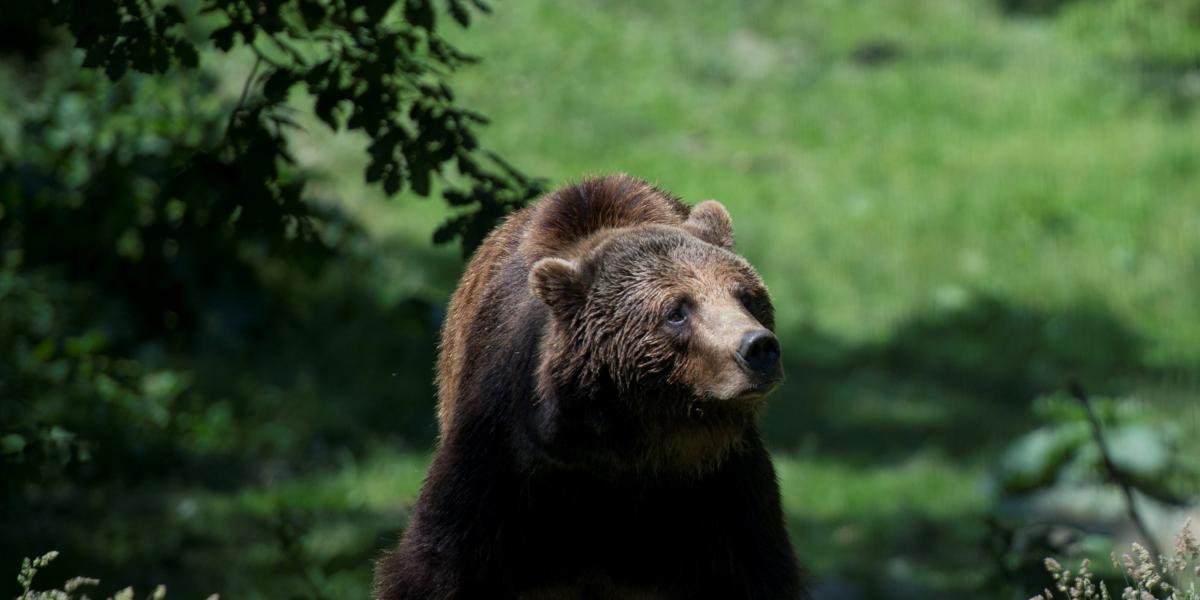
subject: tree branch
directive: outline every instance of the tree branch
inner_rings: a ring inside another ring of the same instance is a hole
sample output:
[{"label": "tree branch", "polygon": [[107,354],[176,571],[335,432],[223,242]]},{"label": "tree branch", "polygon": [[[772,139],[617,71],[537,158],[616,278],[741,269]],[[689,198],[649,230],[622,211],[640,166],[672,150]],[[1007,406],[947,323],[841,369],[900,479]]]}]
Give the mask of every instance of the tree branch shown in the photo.
[{"label": "tree branch", "polygon": [[250,88],[257,75],[259,67],[263,61],[261,54],[256,53],[256,59],[248,76],[245,81],[238,101],[234,108],[230,114],[225,133],[225,137],[228,138],[229,132],[231,130],[239,112],[243,110]]},{"label": "tree branch", "polygon": [[1081,384],[1076,380],[1072,380],[1068,385],[1069,392],[1083,407],[1091,426],[1093,436],[1099,448],[1105,469],[1110,480],[1119,486],[1124,496],[1127,513],[1147,545],[1156,562],[1161,560],[1162,553],[1155,538],[1147,526],[1138,508],[1132,485],[1126,475],[1113,461],[1103,430],[1102,425],[1090,401]]}]

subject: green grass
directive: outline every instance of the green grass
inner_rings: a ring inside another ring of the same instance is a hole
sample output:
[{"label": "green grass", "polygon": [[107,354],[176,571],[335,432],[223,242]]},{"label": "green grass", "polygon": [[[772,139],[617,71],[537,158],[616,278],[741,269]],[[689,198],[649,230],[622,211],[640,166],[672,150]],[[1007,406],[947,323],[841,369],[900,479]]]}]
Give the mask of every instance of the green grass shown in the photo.
[{"label": "green grass", "polygon": [[[806,324],[850,340],[879,340],[913,313],[987,293],[1045,309],[1097,301],[1153,343],[1146,360],[1163,363],[1200,359],[1200,333],[1191,300],[1200,292],[1196,258],[1200,250],[1200,160],[1196,153],[1197,118],[1165,118],[1153,103],[1139,99],[1127,77],[1049,21],[1005,20],[984,3],[935,2],[753,3],[748,10],[731,3],[662,2],[649,9],[638,3],[511,3],[462,37],[462,45],[488,59],[457,80],[466,101],[495,119],[484,139],[514,161],[561,184],[587,173],[625,171],[650,179],[692,201],[713,197],[725,202],[734,215],[741,249],[763,271],[776,297],[784,329]],[[851,60],[856,47],[881,40],[896,46],[897,60],[871,69]]]}]

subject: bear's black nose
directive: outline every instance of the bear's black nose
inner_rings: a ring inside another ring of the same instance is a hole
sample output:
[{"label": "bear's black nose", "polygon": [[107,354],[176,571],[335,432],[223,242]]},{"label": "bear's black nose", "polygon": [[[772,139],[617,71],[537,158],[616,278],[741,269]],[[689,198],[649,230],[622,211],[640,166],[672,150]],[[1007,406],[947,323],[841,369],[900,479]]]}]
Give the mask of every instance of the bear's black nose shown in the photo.
[{"label": "bear's black nose", "polygon": [[746,334],[743,338],[737,353],[740,360],[752,371],[757,375],[764,376],[771,376],[776,373],[780,356],[780,347],[776,336],[768,330],[757,330]]}]

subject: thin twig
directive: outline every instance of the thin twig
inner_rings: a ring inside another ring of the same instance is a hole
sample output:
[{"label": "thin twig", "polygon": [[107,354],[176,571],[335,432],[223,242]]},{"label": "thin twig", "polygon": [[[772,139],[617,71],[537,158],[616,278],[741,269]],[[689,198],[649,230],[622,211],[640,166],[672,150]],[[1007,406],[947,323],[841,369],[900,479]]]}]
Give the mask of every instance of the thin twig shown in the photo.
[{"label": "thin twig", "polygon": [[257,75],[258,70],[264,58],[261,55],[256,53],[256,59],[248,76],[245,81],[238,101],[230,115],[225,135],[227,138],[237,116],[243,109],[251,87]]},{"label": "thin twig", "polygon": [[1132,486],[1128,478],[1113,460],[1106,441],[1101,423],[1093,408],[1089,398],[1078,381],[1072,380],[1068,387],[1071,394],[1082,406],[1089,420],[1094,438],[1099,448],[1105,468],[1110,479],[1118,484],[1124,495],[1127,513],[1147,545],[1156,562],[1163,556],[1155,538],[1151,533],[1138,509]]}]

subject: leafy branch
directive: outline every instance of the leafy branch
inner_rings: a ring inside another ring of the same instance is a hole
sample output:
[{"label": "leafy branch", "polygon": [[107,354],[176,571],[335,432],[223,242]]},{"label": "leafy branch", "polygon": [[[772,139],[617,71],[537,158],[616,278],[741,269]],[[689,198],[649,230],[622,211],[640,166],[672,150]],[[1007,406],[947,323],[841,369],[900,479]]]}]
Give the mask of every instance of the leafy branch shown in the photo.
[{"label": "leafy branch", "polygon": [[1124,497],[1126,512],[1148,546],[1153,556],[1160,556],[1162,553],[1139,510],[1131,481],[1114,461],[1105,437],[1102,426],[1089,398],[1079,381],[1072,380],[1069,384],[1069,391],[1084,409],[1091,427],[1093,437],[1099,449],[1106,474],[1110,480],[1119,486]]},{"label": "leafy branch", "polygon": [[[498,219],[540,193],[542,184],[480,146],[476,129],[488,119],[460,105],[446,80],[454,71],[478,60],[454,47],[439,32],[439,15],[446,14],[461,27],[469,27],[475,14],[491,12],[482,0],[447,0],[439,7],[431,0],[205,0],[197,14],[187,14],[173,2],[158,6],[139,0],[67,0],[35,4],[41,18],[54,25],[65,25],[85,54],[83,66],[101,69],[114,81],[123,78],[129,70],[158,74],[203,66],[197,39],[226,54],[243,46],[255,55],[255,65],[230,116],[229,131],[238,120],[244,142],[261,137],[272,157],[291,163],[287,137],[279,135],[280,126],[292,124],[285,112],[290,91],[302,87],[314,98],[313,113],[333,130],[359,131],[368,136],[370,159],[363,176],[391,197],[406,189],[424,198],[439,186],[446,203],[460,210],[433,235],[438,244],[461,239],[465,251],[471,250]],[[259,86],[259,94],[247,105],[251,85]],[[246,158],[244,152],[235,152],[226,159],[236,162]],[[275,202],[290,200],[273,193]]]}]

